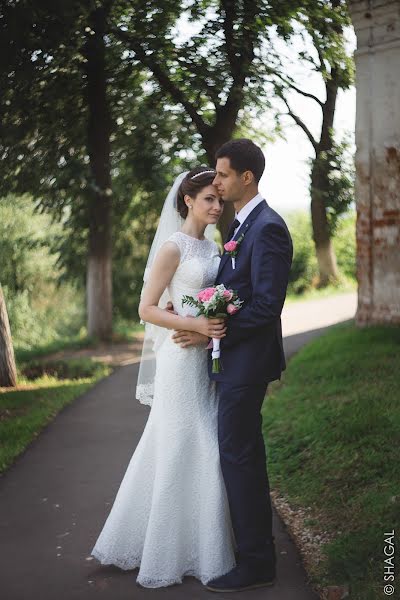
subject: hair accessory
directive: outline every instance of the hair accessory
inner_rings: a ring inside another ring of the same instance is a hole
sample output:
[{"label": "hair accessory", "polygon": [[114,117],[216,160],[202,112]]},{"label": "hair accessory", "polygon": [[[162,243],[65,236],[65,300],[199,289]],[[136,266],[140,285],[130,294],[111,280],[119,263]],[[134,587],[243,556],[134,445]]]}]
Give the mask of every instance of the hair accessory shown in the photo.
[{"label": "hair accessory", "polygon": [[207,173],[211,173],[216,174],[216,171],[214,170],[206,170],[201,172],[200,172],[191,177],[191,179],[193,179],[199,176]]}]

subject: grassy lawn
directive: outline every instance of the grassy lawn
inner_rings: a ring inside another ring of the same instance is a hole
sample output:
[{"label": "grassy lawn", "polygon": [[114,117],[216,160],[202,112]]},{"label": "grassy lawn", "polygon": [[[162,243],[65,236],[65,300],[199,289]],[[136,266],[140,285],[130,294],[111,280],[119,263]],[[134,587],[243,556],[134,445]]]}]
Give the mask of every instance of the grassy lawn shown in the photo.
[{"label": "grassy lawn", "polygon": [[330,539],[322,548],[322,560],[311,569],[311,578],[314,584],[323,586],[346,584],[350,585],[350,597],[359,600],[372,600],[383,598],[384,534],[400,525],[400,328],[378,327],[359,329],[352,325],[341,325],[332,329],[324,336],[312,342],[291,359],[282,382],[276,382],[263,406],[264,428],[271,485],[295,509],[311,507],[311,515],[306,524],[316,533],[328,531]]},{"label": "grassy lawn", "polygon": [[[6,470],[48,423],[50,423],[60,410],[90,388],[100,379],[108,375],[112,369],[103,363],[87,358],[56,360],[45,358],[51,354],[65,350],[77,350],[85,348],[98,348],[98,340],[88,337],[83,330],[82,334],[72,335],[38,347],[28,348],[14,348],[18,370],[18,387],[13,390],[0,387],[0,474]],[[131,342],[137,334],[143,331],[143,326],[138,323],[120,321],[115,325],[112,344]]]},{"label": "grassy lawn", "polygon": [[349,278],[343,277],[340,283],[336,285],[328,285],[322,288],[312,288],[300,294],[288,293],[285,303],[289,303],[320,299],[321,298],[330,297],[345,293],[356,292],[357,288],[357,282]]},{"label": "grassy lawn", "polygon": [[[30,360],[44,356],[64,350],[78,350],[84,348],[95,348],[99,345],[99,341],[92,337],[86,335],[86,328],[81,333],[58,339],[50,343],[28,349],[22,347],[20,348],[16,345],[14,348],[16,360],[18,364],[25,363]],[[111,342],[113,343],[124,342],[130,342],[136,335],[144,330],[144,326],[139,323],[132,322],[128,323],[121,320],[114,325],[114,331]]]},{"label": "grassy lawn", "polygon": [[[48,423],[50,423],[61,409],[90,388],[97,381],[111,372],[111,368],[88,359],[77,361],[58,361],[58,363],[49,364],[47,370],[51,375],[41,374],[30,380],[21,371],[18,383],[18,388],[13,390],[0,387],[0,473],[3,473],[26,448]],[[34,374],[38,367],[34,361],[23,365],[21,369]]]}]

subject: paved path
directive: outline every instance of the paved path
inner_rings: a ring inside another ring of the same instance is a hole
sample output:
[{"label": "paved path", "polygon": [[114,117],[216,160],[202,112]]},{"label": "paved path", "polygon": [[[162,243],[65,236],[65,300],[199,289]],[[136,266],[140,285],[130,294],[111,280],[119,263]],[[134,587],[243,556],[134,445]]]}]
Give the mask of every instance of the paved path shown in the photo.
[{"label": "paved path", "polygon": [[357,305],[357,294],[354,292],[350,292],[322,298],[303,301],[296,301],[285,304],[282,314],[282,328],[284,337],[285,337],[314,330],[348,320],[354,317]]},{"label": "paved path", "polygon": [[285,305],[282,314],[282,330],[284,338],[284,345],[286,356],[289,357],[299,350],[301,346],[325,331],[327,327],[338,323],[347,321],[354,318],[357,306],[357,294],[353,292],[323,298],[304,301],[296,301]]},{"label": "paved path", "polygon": [[[139,441],[150,410],[134,399],[135,381],[139,365],[131,364],[117,368],[111,376],[101,381],[71,405],[65,407],[0,480],[0,589],[3,600],[27,600],[33,598],[44,600],[143,600],[162,596],[166,600],[216,599],[217,595],[208,591],[194,578],[185,578],[183,584],[154,590],[139,588],[135,583],[138,570],[124,572],[113,566],[102,566],[89,555],[106,518],[133,451]],[[236,600],[316,600],[317,596],[309,587],[298,554],[279,518],[275,513],[274,526],[278,555],[278,580],[274,587],[234,594]],[[285,339],[288,357],[306,341],[322,332],[321,323],[316,327],[309,315],[303,320],[305,306],[296,303],[298,318],[309,331],[295,333]],[[219,598],[232,598],[232,594],[219,594]]]}]

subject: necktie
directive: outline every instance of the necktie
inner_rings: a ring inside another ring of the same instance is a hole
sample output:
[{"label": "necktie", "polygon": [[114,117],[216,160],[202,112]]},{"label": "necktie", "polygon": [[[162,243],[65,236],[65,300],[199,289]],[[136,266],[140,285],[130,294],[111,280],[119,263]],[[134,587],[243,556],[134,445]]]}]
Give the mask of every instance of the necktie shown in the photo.
[{"label": "necktie", "polygon": [[233,236],[235,229],[239,227],[240,226],[240,222],[239,220],[235,218],[235,219],[231,225],[227,235],[227,240],[225,241],[230,241]]}]

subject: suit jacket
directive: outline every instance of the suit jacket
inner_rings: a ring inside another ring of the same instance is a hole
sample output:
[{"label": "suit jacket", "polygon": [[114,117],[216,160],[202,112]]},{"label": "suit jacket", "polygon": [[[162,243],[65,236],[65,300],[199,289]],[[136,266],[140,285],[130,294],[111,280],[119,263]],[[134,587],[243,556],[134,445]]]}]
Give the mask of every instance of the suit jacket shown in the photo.
[{"label": "suit jacket", "polygon": [[222,256],[215,284],[223,283],[226,287],[236,290],[240,299],[245,301],[238,313],[227,318],[227,336],[221,340],[221,373],[211,374],[211,351],[209,358],[209,374],[211,379],[218,381],[229,381],[236,384],[256,384],[267,383],[281,377],[281,373],[286,367],[282,341],[281,314],[286,295],[288,280],[293,254],[292,240],[288,229],[282,217],[265,202],[261,202],[253,210],[238,230],[234,238],[236,241],[244,232],[244,237],[238,248],[235,269],[233,269],[231,257],[225,252]]}]

